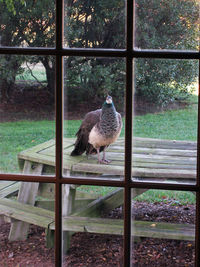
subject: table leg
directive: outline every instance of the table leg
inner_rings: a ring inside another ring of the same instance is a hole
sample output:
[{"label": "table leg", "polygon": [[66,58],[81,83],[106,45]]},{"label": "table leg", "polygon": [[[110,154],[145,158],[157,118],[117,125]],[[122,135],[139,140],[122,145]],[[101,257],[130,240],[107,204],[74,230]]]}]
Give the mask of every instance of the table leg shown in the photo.
[{"label": "table leg", "polygon": [[[36,204],[35,203],[35,198],[37,194],[39,185],[39,183],[23,182],[22,182],[19,190],[18,197],[18,201],[24,203],[32,205]],[[22,221],[16,220],[12,220],[11,227],[9,235],[9,241],[24,240],[27,238],[28,231],[29,227],[29,224]],[[23,174],[36,174],[40,175],[42,174],[43,164],[34,164],[28,161],[25,161],[23,172]]]},{"label": "table leg", "polygon": [[[76,186],[72,185],[65,184],[67,185],[63,185],[63,189],[62,193],[63,199],[62,212],[62,216],[64,217],[70,215],[74,210],[75,198],[76,190]],[[66,231],[62,233],[63,241],[63,254],[66,254],[67,251],[70,247],[70,243],[71,237],[73,233],[73,232]]]}]

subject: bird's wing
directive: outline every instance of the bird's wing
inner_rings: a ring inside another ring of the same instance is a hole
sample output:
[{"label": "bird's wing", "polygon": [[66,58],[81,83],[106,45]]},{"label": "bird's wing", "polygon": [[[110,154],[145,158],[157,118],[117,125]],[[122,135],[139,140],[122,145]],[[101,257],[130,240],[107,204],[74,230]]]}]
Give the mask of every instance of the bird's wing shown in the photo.
[{"label": "bird's wing", "polygon": [[123,124],[121,114],[117,112],[117,114],[119,122],[119,131],[121,131]]},{"label": "bird's wing", "polygon": [[99,122],[101,114],[101,109],[97,109],[99,110],[92,111],[86,114],[86,115],[77,133],[76,132],[77,139],[75,143],[75,147],[71,154],[72,155],[80,155],[86,151],[86,148],[88,151],[88,144],[89,134],[93,127]]},{"label": "bird's wing", "polygon": [[89,112],[90,113],[87,113],[77,133],[76,132],[77,137],[78,135],[80,132],[80,131],[84,131],[85,134],[85,132],[89,134],[90,132],[94,126],[96,124],[100,121],[101,109],[97,109],[97,110]]}]

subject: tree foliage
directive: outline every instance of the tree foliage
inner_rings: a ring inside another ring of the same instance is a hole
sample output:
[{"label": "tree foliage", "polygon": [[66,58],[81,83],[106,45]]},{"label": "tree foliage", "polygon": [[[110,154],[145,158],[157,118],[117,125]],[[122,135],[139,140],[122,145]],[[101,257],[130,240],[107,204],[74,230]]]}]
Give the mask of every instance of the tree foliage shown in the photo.
[{"label": "tree foliage", "polygon": [[[199,10],[198,3],[194,0],[136,0],[135,41],[135,46],[139,49],[177,49],[194,50],[198,49],[198,40],[199,30],[198,26]],[[87,1],[69,0],[67,5],[66,28],[65,40],[67,45],[71,47],[98,48],[125,48],[125,28],[124,1],[118,0],[114,1]],[[141,97],[162,105],[188,97],[188,86],[195,81],[197,74],[197,62],[190,60],[173,60],[137,59],[134,64],[135,68],[135,93],[136,97]],[[118,60],[114,63],[112,59],[73,59],[73,64],[69,63],[67,67],[68,95],[72,94],[74,98],[91,99],[91,97],[101,97],[107,92],[119,97],[123,95],[125,84],[124,80],[125,66],[123,60]]]},{"label": "tree foliage", "polygon": [[[55,2],[46,0],[33,0],[29,1],[17,0],[0,0],[1,9],[0,10],[0,45],[5,46],[15,46],[52,47],[55,43]],[[43,56],[37,57],[11,56],[6,56],[2,55],[0,58],[0,93],[2,101],[9,101],[16,75],[21,73],[21,65],[27,60],[33,63],[42,62],[45,68],[48,79],[48,88],[51,93],[54,94],[55,72],[55,60],[51,57]],[[5,69],[5,61],[7,67],[9,70],[9,76]]]},{"label": "tree foliage", "polygon": [[[189,1],[189,0],[141,0],[136,2],[136,25],[135,46],[140,49],[158,49],[191,50],[198,50],[199,30],[198,22],[199,14],[199,6],[196,0]],[[136,80],[136,96],[144,97],[150,101],[156,102],[162,105],[188,97],[188,86],[194,82],[197,76],[198,67],[198,63],[193,60],[174,60],[138,59],[135,64]]]},{"label": "tree foliage", "polygon": [[[135,5],[135,48],[140,49],[169,49],[198,50],[199,27],[198,23],[199,13],[198,0],[136,0]],[[126,45],[125,40],[125,0],[66,0],[64,8],[65,15],[64,28],[64,47],[87,48],[97,48],[124,49]],[[0,0],[0,31],[1,45],[14,46],[54,47],[55,42],[55,2],[46,0]],[[77,101],[103,98],[107,92],[122,100],[125,87],[125,59],[101,58],[69,57],[65,59],[65,81],[68,97]],[[197,63],[191,60],[172,60],[144,59],[134,60],[135,72],[135,95],[163,105],[169,102],[186,97],[188,93],[188,87],[195,79],[197,75]],[[46,69],[49,91],[53,93],[55,80],[55,57],[32,57],[33,62],[41,61]],[[15,81],[15,76],[19,71],[24,58],[15,56],[15,62],[8,66],[19,64],[13,68],[12,80]],[[0,60],[0,72],[1,80],[9,81],[5,79],[4,62],[2,65]],[[0,83],[0,90],[3,90]]]}]

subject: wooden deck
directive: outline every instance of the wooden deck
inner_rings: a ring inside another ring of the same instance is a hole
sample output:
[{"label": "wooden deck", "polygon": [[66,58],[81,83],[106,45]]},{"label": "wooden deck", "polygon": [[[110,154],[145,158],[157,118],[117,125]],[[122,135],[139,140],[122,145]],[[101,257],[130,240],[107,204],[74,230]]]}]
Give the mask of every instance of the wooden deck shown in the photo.
[{"label": "wooden deck", "polygon": [[[135,138],[134,142],[132,162],[133,168],[133,179],[138,181],[154,181],[184,183],[196,183],[196,163],[197,159],[196,142],[161,140],[146,138]],[[46,228],[48,246],[53,245],[53,233],[55,228],[54,207],[54,184],[38,183],[0,182],[0,215],[4,217],[10,218],[11,228],[9,237],[10,241],[15,240],[22,240],[26,239],[30,223],[38,225]],[[63,229],[65,232],[64,238],[68,239],[65,250],[69,247],[69,242],[72,231],[118,234],[123,234],[123,220],[115,220],[99,218],[102,209],[107,210],[111,210],[123,204],[123,189],[119,188],[103,196],[80,192],[75,185],[63,185]],[[70,139],[64,138],[64,173],[71,175],[75,178],[77,174],[86,177],[104,179],[118,179],[122,180],[124,176],[124,140],[120,139],[108,148],[107,156],[112,162],[108,165],[97,163],[97,156],[90,156],[89,159],[84,155],[76,157],[71,157],[70,153],[73,147],[74,139]],[[55,141],[51,140],[22,152],[18,156],[20,168],[24,174],[53,174],[55,171]],[[137,237],[141,236],[147,237],[180,239],[183,240],[194,240],[194,225],[186,225],[165,223],[133,221],[133,225],[132,234]],[[145,189],[133,189],[133,198],[145,192]],[[9,197],[18,194],[18,200],[9,199]]]}]

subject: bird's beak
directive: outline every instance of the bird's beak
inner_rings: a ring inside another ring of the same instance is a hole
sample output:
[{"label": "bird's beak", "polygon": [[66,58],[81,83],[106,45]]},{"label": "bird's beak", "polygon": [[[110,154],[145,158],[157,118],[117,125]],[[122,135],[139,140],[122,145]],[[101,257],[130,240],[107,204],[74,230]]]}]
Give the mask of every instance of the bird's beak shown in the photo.
[{"label": "bird's beak", "polygon": [[109,104],[113,103],[112,102],[112,97],[108,95],[106,99],[106,103]]}]

